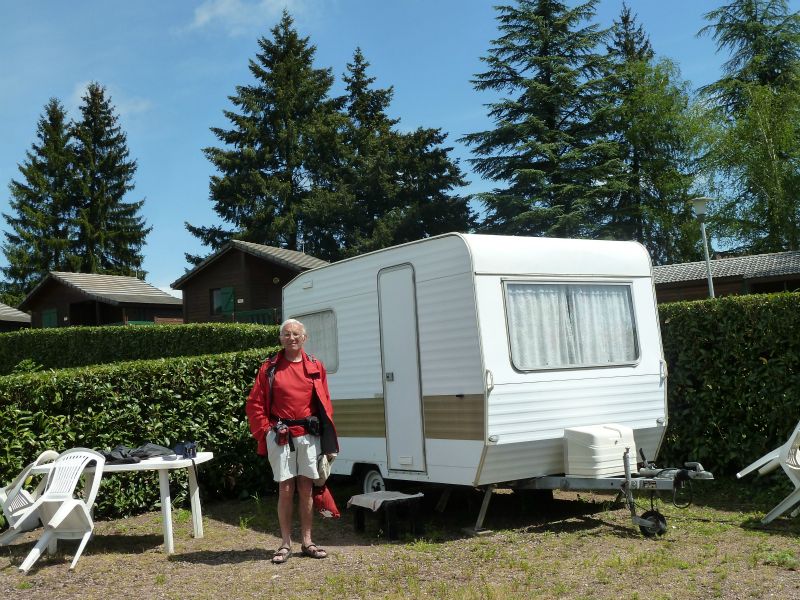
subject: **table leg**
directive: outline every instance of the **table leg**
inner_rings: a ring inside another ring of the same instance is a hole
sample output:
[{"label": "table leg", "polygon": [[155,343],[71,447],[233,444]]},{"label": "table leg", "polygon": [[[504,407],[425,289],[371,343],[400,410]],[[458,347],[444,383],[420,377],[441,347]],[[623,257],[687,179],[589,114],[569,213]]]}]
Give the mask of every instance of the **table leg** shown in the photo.
[{"label": "table leg", "polygon": [[193,530],[193,534],[194,538],[201,538],[204,536],[201,505],[199,490],[195,468],[189,468],[188,472],[189,490],[191,506]]},{"label": "table leg", "polygon": [[169,486],[169,477],[168,470],[164,469],[159,469],[159,483],[161,496],[162,514],[162,522],[164,538],[164,547],[167,554],[174,554],[174,546],[172,526],[171,501]]}]

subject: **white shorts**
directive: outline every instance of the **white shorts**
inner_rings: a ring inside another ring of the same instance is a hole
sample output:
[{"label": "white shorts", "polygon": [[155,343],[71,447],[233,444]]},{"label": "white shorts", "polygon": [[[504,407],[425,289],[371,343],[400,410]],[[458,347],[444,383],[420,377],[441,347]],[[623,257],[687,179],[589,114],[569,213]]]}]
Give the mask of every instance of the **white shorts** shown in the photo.
[{"label": "white shorts", "polygon": [[318,436],[308,434],[293,438],[295,451],[290,451],[290,444],[279,445],[275,443],[276,434],[271,428],[266,437],[268,458],[273,472],[274,480],[279,482],[293,478],[299,475],[314,479],[318,479],[317,460],[320,453],[320,440]]}]

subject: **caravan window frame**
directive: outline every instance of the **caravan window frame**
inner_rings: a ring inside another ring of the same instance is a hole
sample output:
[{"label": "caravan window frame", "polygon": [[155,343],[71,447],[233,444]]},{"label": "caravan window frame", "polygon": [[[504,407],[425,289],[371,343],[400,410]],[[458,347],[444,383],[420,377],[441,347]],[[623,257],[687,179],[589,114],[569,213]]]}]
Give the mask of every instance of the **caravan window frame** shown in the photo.
[{"label": "caravan window frame", "polygon": [[[637,366],[642,361],[642,347],[640,341],[640,330],[637,318],[633,290],[633,281],[629,279],[622,280],[616,279],[589,280],[585,279],[534,279],[515,277],[513,278],[501,278],[504,317],[509,361],[513,369],[519,373],[580,370],[604,368],[633,367]],[[626,289],[631,322],[635,357],[631,360],[607,363],[578,363],[553,366],[525,367],[518,366],[515,360],[511,329],[509,306],[509,285],[521,285],[594,286],[618,286]]]},{"label": "caravan window frame", "polygon": [[339,360],[338,333],[338,322],[336,312],[333,308],[319,309],[321,310],[312,311],[292,316],[291,318],[300,321],[307,329],[307,325],[304,319],[309,316],[315,316],[330,313],[332,317],[333,327],[334,355],[335,363],[331,365],[331,361],[327,361],[320,357],[325,367],[326,373],[330,374],[338,372]]}]

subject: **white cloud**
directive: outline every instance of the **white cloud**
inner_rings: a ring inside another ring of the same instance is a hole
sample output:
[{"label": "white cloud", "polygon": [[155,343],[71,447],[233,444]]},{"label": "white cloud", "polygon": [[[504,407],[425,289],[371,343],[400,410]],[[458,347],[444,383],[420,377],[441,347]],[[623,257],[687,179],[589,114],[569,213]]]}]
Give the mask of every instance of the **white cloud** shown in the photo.
[{"label": "white cloud", "polygon": [[92,82],[88,81],[83,81],[75,83],[72,92],[67,99],[65,107],[70,114],[74,116],[75,119],[79,118],[79,108],[82,103],[82,99],[86,92],[88,85]]},{"label": "white cloud", "polygon": [[305,0],[207,0],[194,10],[194,19],[187,29],[200,29],[217,24],[227,30],[228,34],[234,36],[248,33],[255,29],[259,29],[274,22],[286,8],[294,17],[303,12]]},{"label": "white cloud", "polygon": [[[105,86],[106,90],[106,98],[110,98],[115,114],[125,117],[146,112],[153,108],[153,104],[149,99],[135,96],[128,96],[114,86]],[[75,84],[71,93],[66,102],[66,109],[76,120],[80,118],[80,112],[79,108],[83,102],[83,98],[91,81],[82,81]]]}]

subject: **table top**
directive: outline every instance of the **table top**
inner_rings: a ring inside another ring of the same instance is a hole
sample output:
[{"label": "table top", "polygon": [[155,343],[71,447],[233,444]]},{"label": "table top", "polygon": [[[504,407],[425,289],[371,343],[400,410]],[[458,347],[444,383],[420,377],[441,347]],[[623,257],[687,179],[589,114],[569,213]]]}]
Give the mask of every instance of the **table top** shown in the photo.
[{"label": "table top", "polygon": [[[156,457],[142,460],[138,463],[120,464],[106,464],[103,468],[103,473],[126,472],[156,470],[171,470],[188,467],[193,464],[200,464],[209,461],[213,459],[213,452],[198,452],[194,459],[173,455],[172,458],[168,457]],[[53,463],[45,463],[32,469],[32,473],[47,473],[51,468]],[[94,467],[90,467],[86,470],[92,470]]]},{"label": "table top", "polygon": [[192,463],[199,464],[212,460],[213,456],[213,452],[198,452],[196,457],[193,459],[172,455],[175,458],[163,457],[156,457],[142,460],[138,463],[122,464],[106,464],[103,469],[104,472],[117,472],[134,471],[157,470],[170,470],[189,467]]}]

